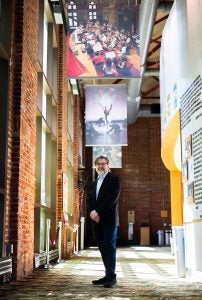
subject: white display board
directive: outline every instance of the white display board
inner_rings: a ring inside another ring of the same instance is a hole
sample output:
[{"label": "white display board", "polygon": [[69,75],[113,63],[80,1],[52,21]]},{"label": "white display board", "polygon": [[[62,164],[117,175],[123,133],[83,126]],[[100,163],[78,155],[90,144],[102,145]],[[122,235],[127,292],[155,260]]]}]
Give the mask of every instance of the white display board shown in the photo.
[{"label": "white display board", "polygon": [[202,45],[202,8],[202,1],[186,0],[176,0],[174,3],[162,36],[161,57],[161,71],[160,75],[161,85],[161,131],[163,135],[170,120],[177,110],[180,110],[181,126],[181,164],[184,204],[183,214],[184,222],[190,222],[194,220],[202,219],[202,72],[202,57],[201,53]]}]

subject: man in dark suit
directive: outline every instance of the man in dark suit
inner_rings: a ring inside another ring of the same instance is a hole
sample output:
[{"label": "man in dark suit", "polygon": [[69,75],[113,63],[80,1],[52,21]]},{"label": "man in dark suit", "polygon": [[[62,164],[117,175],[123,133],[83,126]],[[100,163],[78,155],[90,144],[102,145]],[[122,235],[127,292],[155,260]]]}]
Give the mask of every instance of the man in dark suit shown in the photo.
[{"label": "man in dark suit", "polygon": [[104,287],[114,287],[117,283],[115,270],[116,262],[116,249],[117,231],[117,227],[119,224],[119,219],[118,210],[119,202],[120,188],[119,177],[112,175],[109,169],[109,159],[104,156],[98,156],[95,161],[95,165],[98,176],[97,180],[93,182],[92,189],[89,200],[90,210],[91,208],[90,217],[93,221],[93,228],[95,236],[101,255],[105,269],[105,276],[100,279],[91,281],[95,285],[104,285]]}]

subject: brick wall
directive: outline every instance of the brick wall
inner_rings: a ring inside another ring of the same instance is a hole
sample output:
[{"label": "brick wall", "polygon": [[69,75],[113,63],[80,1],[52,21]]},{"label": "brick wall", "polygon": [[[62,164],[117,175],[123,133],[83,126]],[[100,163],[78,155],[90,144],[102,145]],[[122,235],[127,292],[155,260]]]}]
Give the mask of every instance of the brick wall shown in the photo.
[{"label": "brick wall", "polygon": [[36,118],[37,80],[36,63],[38,56],[38,28],[37,24],[38,14],[38,0],[33,7],[32,0],[14,1],[12,2],[11,51],[11,61],[9,87],[9,100],[8,147],[7,189],[6,200],[5,241],[14,245],[13,265],[14,269],[14,273],[18,279],[30,273],[33,268],[34,221],[34,203],[35,181],[35,164]]},{"label": "brick wall", "polygon": [[[149,225],[151,229],[151,243],[157,243],[157,235],[156,233],[158,229],[164,229],[163,222],[170,224],[170,210],[169,177],[169,173],[165,168],[161,160],[160,122],[160,118],[139,118],[136,123],[128,126],[128,147],[122,147],[123,163],[123,169],[112,169],[112,172],[120,177],[122,189],[120,201],[120,216],[119,241],[121,244],[128,243],[128,228],[127,221],[128,211],[135,211],[134,241],[132,242],[139,243],[140,241],[140,226],[145,225]],[[160,216],[160,210],[168,210],[168,218],[163,220]],[[90,165],[91,153],[90,155],[91,149],[87,149],[87,165]]]},{"label": "brick wall", "polygon": [[[123,147],[123,169],[113,171],[120,176],[122,184],[122,192],[120,204],[120,241],[127,241],[127,212],[135,210],[135,233],[134,237],[136,242],[139,243],[140,239],[140,226],[145,225],[149,225],[151,230],[151,242],[154,243],[157,241],[157,237],[156,233],[158,229],[163,229],[163,225],[164,221],[170,224],[170,209],[169,186],[169,173],[162,164],[160,155],[161,151],[160,134],[160,118],[139,118],[136,123],[128,127],[128,147]],[[162,219],[160,216],[160,212],[163,208],[168,210],[169,216],[167,220]]]},{"label": "brick wall", "polygon": [[[35,190],[36,123],[37,103],[37,71],[40,71],[38,50],[39,30],[38,26],[39,20],[39,1],[35,1],[34,6],[31,0],[12,1],[11,47],[11,51],[8,106],[8,149],[6,199],[5,242],[14,244],[13,265],[14,275],[19,279],[31,273],[33,269],[34,239],[34,212]],[[56,26],[57,32],[56,36],[58,44],[58,93],[57,97],[58,105],[58,121],[57,174],[56,225],[59,220],[63,220],[63,214],[62,205],[63,193],[62,175],[67,169],[67,90],[66,67],[66,38],[63,25]]]}]

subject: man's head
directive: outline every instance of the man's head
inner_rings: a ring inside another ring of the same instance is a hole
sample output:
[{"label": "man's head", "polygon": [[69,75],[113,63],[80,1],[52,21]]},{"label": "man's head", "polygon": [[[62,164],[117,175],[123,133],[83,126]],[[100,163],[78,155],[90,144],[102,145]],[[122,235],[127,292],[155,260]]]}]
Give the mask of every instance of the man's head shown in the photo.
[{"label": "man's head", "polygon": [[109,159],[107,157],[100,155],[102,156],[99,156],[96,158],[94,163],[95,163],[96,170],[99,176],[101,176],[105,173],[109,171]]}]

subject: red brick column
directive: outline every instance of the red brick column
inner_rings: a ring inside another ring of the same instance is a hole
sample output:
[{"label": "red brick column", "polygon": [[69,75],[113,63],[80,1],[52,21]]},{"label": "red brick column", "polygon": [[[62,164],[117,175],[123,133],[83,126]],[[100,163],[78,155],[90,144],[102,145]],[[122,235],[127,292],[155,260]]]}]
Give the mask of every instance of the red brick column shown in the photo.
[{"label": "red brick column", "polygon": [[[64,32],[64,28],[63,25],[59,25],[58,28],[58,130],[57,153],[57,177],[56,210],[56,224],[58,224],[58,221],[63,221],[63,172],[66,172],[67,168],[67,89],[66,66],[66,36]],[[63,236],[63,240],[62,253],[63,257],[66,256],[66,237]],[[64,235],[66,231],[63,231]]]},{"label": "red brick column", "polygon": [[79,160],[79,126],[80,122],[79,115],[80,117],[79,104],[79,98],[80,97],[76,96],[74,98],[74,192],[73,211],[73,220],[74,224],[79,224],[79,216],[80,218],[79,211],[79,204],[80,200],[79,195],[78,176]]},{"label": "red brick column", "polygon": [[63,201],[62,186],[62,173],[66,171],[67,147],[67,90],[66,67],[66,58],[64,54],[66,51],[66,37],[64,31],[63,25],[58,26],[58,136],[57,151],[58,155],[57,160],[57,208],[56,206],[57,211],[56,215],[57,217],[57,221],[63,220],[63,214],[62,205]]},{"label": "red brick column", "polygon": [[18,279],[25,276],[31,272],[33,268],[34,236],[34,216],[35,170],[36,125],[37,89],[37,75],[36,64],[38,57],[38,1],[35,1],[34,6],[32,0],[12,1],[11,50],[11,60],[9,86],[9,97],[8,101],[9,105],[8,128],[8,150],[7,173],[6,213],[5,227],[6,225],[5,241],[14,245],[13,263],[14,273]]}]

